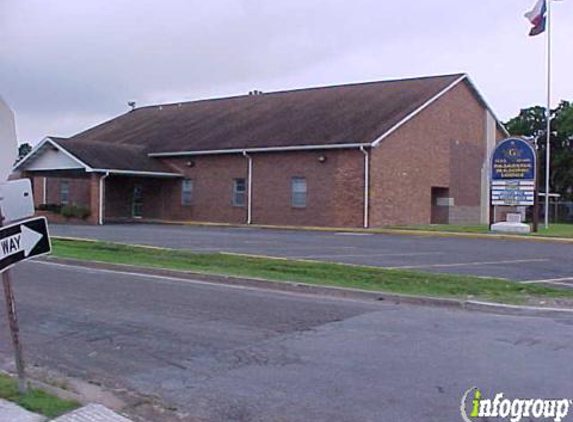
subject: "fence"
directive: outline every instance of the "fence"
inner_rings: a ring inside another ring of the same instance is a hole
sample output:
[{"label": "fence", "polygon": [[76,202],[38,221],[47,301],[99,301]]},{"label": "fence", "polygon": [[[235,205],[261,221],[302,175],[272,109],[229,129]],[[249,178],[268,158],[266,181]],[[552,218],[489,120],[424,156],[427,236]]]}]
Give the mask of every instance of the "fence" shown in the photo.
[{"label": "fence", "polygon": [[[552,223],[566,223],[573,224],[573,201],[551,201],[549,208],[549,221]],[[539,221],[542,222],[544,221],[545,212],[545,208],[543,200],[542,200],[539,207]],[[528,214],[528,221],[532,220],[533,207],[530,207]]]}]

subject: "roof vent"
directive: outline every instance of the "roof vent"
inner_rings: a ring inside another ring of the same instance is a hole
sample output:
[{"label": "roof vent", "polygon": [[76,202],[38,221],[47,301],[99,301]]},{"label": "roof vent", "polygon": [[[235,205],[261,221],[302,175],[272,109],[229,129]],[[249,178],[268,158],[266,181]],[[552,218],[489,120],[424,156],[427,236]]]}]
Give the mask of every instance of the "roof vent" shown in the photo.
[{"label": "roof vent", "polygon": [[258,90],[254,90],[249,92],[249,96],[257,96],[265,94],[263,92],[263,91]]},{"label": "roof vent", "polygon": [[131,109],[130,111],[131,111],[135,110],[136,106],[136,102],[134,101],[128,101],[127,104]]}]

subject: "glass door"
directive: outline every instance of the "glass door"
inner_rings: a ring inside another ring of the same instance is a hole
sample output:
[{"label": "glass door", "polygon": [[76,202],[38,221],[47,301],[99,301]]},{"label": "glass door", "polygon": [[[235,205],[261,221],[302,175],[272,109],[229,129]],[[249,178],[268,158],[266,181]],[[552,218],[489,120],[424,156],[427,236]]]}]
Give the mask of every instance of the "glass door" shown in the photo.
[{"label": "glass door", "polygon": [[143,218],[143,189],[141,185],[135,184],[133,189],[132,204],[132,214],[133,218]]}]

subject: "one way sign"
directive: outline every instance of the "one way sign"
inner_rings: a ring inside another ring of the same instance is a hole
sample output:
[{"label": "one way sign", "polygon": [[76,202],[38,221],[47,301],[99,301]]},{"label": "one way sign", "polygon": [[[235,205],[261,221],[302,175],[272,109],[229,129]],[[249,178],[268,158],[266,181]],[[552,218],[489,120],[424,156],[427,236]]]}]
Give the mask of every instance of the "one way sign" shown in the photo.
[{"label": "one way sign", "polygon": [[47,221],[43,216],[25,221],[0,229],[0,272],[4,271],[17,263],[42,255],[51,253],[51,245],[47,225]]}]

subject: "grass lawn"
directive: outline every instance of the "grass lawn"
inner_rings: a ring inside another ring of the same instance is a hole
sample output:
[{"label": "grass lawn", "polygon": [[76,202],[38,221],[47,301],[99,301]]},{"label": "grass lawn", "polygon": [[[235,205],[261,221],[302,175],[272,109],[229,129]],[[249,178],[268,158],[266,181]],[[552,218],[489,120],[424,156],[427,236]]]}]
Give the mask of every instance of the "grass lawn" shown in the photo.
[{"label": "grass lawn", "polygon": [[548,231],[543,227],[543,223],[541,221],[539,228],[539,232],[532,234],[538,236],[547,236],[569,238],[573,238],[573,224],[550,224]]},{"label": "grass lawn", "polygon": [[13,402],[32,412],[41,414],[49,418],[54,418],[71,411],[79,407],[79,403],[71,401],[62,400],[57,397],[37,389],[30,389],[27,395],[20,395],[18,391],[17,381],[6,375],[0,374],[0,398]]},{"label": "grass lawn", "polygon": [[[425,226],[408,226],[390,227],[393,229],[416,230],[443,232],[481,233],[491,233],[487,225],[470,225],[466,226],[454,225],[429,225]],[[543,226],[542,221],[540,224],[538,233],[532,233],[531,236],[547,236],[552,237],[573,238],[573,224],[551,224],[547,231]]]},{"label": "grass lawn", "polygon": [[141,266],[222,275],[259,278],[282,282],[299,282],[309,284],[353,288],[375,291],[404,294],[465,299],[470,298],[508,303],[524,303],[529,298],[555,298],[560,297],[573,298],[573,292],[535,285],[524,285],[497,279],[487,279],[475,277],[433,274],[412,271],[383,269],[328,263],[322,263],[252,257],[224,254],[198,254],[182,251],[131,246],[109,243],[53,239],[54,256],[64,258]]}]

